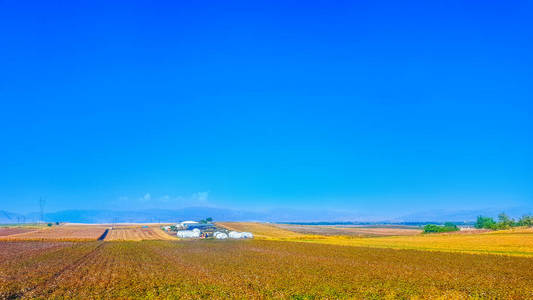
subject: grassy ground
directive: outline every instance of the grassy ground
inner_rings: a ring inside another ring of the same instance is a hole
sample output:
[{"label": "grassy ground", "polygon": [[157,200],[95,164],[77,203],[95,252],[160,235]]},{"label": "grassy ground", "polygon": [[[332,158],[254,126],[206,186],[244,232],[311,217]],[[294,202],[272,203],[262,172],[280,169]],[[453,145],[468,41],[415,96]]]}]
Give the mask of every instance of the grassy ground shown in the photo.
[{"label": "grassy ground", "polygon": [[531,269],[533,258],[405,250],[381,249],[267,240],[207,241],[191,241],[92,242],[0,242],[0,298],[113,298],[130,299],[161,298],[270,298],[317,299],[360,298],[369,299],[428,298],[459,299],[464,298],[533,299],[533,273]]}]

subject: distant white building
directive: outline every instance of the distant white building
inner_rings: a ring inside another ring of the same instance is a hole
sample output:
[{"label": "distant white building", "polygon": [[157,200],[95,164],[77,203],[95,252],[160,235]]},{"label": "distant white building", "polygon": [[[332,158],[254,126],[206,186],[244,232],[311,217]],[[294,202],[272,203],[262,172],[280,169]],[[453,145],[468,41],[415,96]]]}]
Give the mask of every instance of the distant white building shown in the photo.
[{"label": "distant white building", "polygon": [[253,238],[253,234],[249,232],[244,232],[230,231],[228,235],[230,237],[228,238],[237,239],[246,239]]},{"label": "distant white building", "polygon": [[201,233],[201,231],[197,229],[193,229],[195,230],[181,230],[177,232],[177,237],[182,238],[196,238],[200,237]]},{"label": "distant white building", "polygon": [[226,233],[220,232],[215,232],[214,235],[215,238],[218,239],[228,239],[228,235]]}]

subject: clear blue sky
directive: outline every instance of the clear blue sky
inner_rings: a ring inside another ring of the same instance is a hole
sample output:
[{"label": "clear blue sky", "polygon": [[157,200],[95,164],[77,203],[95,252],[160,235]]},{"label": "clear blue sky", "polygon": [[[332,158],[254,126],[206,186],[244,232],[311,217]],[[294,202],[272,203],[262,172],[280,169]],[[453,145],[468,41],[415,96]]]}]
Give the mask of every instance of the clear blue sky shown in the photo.
[{"label": "clear blue sky", "polygon": [[275,207],[334,208],[383,214],[400,214],[423,209],[531,206],[533,199],[533,9],[532,1],[350,1],[173,1],[154,3],[147,1],[32,1],[0,0],[0,209],[17,212],[36,211],[39,195],[47,199],[47,210],[102,208],[120,209],[167,208],[200,205],[261,209]]}]

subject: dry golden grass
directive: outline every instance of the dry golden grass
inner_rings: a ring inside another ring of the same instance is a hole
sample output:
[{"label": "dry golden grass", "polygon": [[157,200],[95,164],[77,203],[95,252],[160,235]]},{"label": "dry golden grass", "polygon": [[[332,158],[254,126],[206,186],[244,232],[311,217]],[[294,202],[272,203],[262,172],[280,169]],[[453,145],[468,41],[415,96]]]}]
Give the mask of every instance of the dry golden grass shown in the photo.
[{"label": "dry golden grass", "polygon": [[528,256],[533,257],[533,233],[500,232],[496,233],[492,233],[468,234],[429,234],[413,236],[402,236],[371,238],[351,238],[337,237],[318,239],[301,239],[301,241],[308,242],[352,246],[358,246],[403,249],[410,249],[436,251],[457,252],[487,254],[500,254],[518,256]]},{"label": "dry golden grass", "polygon": [[217,222],[216,224],[229,230],[242,231],[252,232],[255,237],[262,238],[302,238],[307,236],[305,235],[280,228],[274,225],[264,223],[244,222]]},{"label": "dry golden grass", "polygon": [[179,239],[174,235],[171,235],[167,233],[161,229],[157,226],[153,226],[155,227],[151,227],[151,228],[158,237],[158,240],[175,240]]},{"label": "dry golden grass", "polygon": [[97,240],[105,231],[107,227],[95,225],[64,225],[60,226],[44,227],[44,228],[27,232],[16,234],[0,237],[0,240],[14,240],[37,241],[82,241]]},{"label": "dry golden grass", "polygon": [[351,226],[339,226],[305,225],[281,224],[272,224],[275,226],[287,230],[299,233],[306,234],[337,236],[341,235],[346,236],[397,236],[416,235],[422,233],[422,229],[412,228],[412,229],[392,227],[373,227]]},{"label": "dry golden grass", "polygon": [[361,246],[366,247],[422,250],[487,254],[500,254],[518,256],[533,256],[533,228],[515,228],[510,230],[487,232],[472,234],[420,234],[412,236],[359,237],[337,236],[304,235],[285,230],[269,224],[240,222],[242,223],[222,223],[225,227],[241,231],[249,231],[255,234],[258,239],[268,239],[314,243],[350,246]]},{"label": "dry golden grass", "polygon": [[166,233],[160,229],[156,227],[152,227],[144,228],[137,226],[118,226],[109,231],[108,235],[106,236],[105,241],[132,241],[155,240],[177,240],[177,238],[170,235]]}]

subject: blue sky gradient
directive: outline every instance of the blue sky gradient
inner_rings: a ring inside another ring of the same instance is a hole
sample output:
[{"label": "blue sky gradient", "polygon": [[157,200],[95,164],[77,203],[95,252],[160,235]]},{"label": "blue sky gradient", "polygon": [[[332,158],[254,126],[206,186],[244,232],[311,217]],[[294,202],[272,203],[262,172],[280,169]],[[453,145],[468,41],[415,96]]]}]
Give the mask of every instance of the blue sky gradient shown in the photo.
[{"label": "blue sky gradient", "polygon": [[531,1],[350,1],[173,1],[153,3],[146,1],[23,1],[5,0],[0,1],[0,209],[18,212],[36,211],[39,196],[47,198],[47,210],[175,208],[199,205],[254,209],[281,207],[322,209],[331,208],[366,212],[377,216],[399,214],[428,209],[533,206],[533,5]]}]

